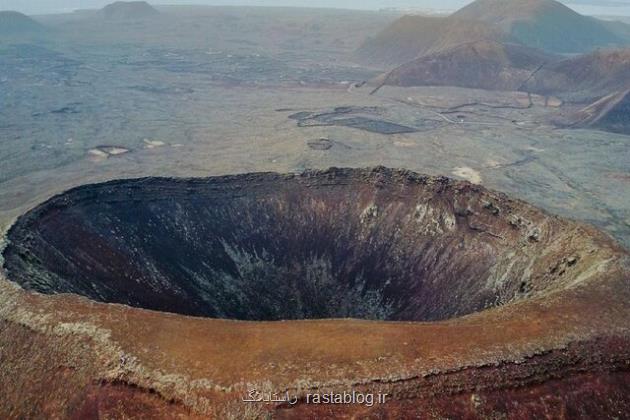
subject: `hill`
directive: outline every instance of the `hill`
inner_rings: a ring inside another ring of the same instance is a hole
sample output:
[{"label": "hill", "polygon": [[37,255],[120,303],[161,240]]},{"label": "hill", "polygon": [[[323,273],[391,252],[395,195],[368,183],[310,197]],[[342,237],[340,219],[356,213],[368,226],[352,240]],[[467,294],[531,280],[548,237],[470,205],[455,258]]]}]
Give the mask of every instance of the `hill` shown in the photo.
[{"label": "hill", "polygon": [[456,18],[480,21],[499,26],[503,31],[517,41],[525,45],[559,53],[576,53],[589,51],[600,46],[620,45],[628,41],[619,35],[624,31],[620,26],[616,32],[609,24],[591,17],[583,16],[564,5],[554,0],[478,0],[452,14]]},{"label": "hill", "polygon": [[452,18],[419,16],[403,16],[373,38],[366,40],[356,53],[359,60],[368,63],[387,66],[398,65],[408,62],[422,55],[453,47],[459,44],[483,40],[503,41],[509,38],[496,27],[482,22]]},{"label": "hill", "polygon": [[377,35],[366,40],[357,51],[357,58],[364,63],[389,66],[403,64],[426,54],[448,49],[460,44],[481,41],[489,41],[515,43],[555,53],[580,53],[589,52],[599,47],[609,47],[630,44],[630,25],[619,22],[608,22],[581,15],[555,0],[478,0],[447,17],[403,16]]},{"label": "hill", "polygon": [[623,91],[614,93],[603,98],[597,101],[580,111],[574,116],[574,120],[571,125],[575,127],[590,128],[594,128],[612,132],[630,135],[630,89]]},{"label": "hill", "polygon": [[100,11],[101,15],[108,19],[113,19],[118,20],[123,19],[141,19],[155,16],[159,14],[159,12],[145,1],[132,1],[128,2],[122,1],[116,2],[106,6]]},{"label": "hill", "polygon": [[21,13],[13,11],[0,11],[0,35],[8,35],[31,34],[41,33],[46,31],[46,28],[31,18]]},{"label": "hill", "polygon": [[574,100],[579,101],[602,97],[612,92],[622,91],[630,88],[630,48],[614,50],[600,50],[587,54],[570,58],[554,63],[545,66],[539,71],[523,86],[523,90],[541,94],[556,94],[563,93]]},{"label": "hill", "polygon": [[556,57],[531,48],[512,44],[504,44],[493,41],[477,41],[456,46],[449,49],[425,55],[393,70],[383,77],[382,84],[400,86],[454,86],[494,90],[517,90],[539,69],[548,62],[557,61]]}]

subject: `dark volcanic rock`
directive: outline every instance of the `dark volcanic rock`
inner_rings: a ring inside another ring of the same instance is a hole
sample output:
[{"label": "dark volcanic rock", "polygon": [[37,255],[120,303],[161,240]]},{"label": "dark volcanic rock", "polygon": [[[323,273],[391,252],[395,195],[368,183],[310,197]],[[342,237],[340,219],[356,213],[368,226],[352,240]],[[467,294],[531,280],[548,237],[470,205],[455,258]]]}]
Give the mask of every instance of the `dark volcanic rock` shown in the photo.
[{"label": "dark volcanic rock", "polygon": [[141,19],[155,16],[159,14],[159,12],[145,1],[118,1],[104,7],[101,11],[102,16],[108,19],[122,20],[127,19]]},{"label": "dark volcanic rock", "polygon": [[314,150],[318,150],[322,151],[331,149],[333,146],[333,142],[330,140],[325,138],[321,138],[319,139],[313,139],[308,141],[307,144],[310,148]]},{"label": "dark volcanic rock", "polygon": [[[374,170],[337,169],[298,175],[255,174],[204,179],[148,179],[117,181],[77,188],[54,198],[19,219],[8,234],[10,244],[4,254],[9,277],[26,288],[45,293],[76,293],[99,301],[120,303],[156,310],[211,317],[262,320],[343,317],[403,320],[438,320],[463,315],[522,298],[533,292],[559,286],[553,278],[531,283],[530,272],[551,239],[531,221],[545,216],[532,209],[468,184],[406,172],[378,168]],[[570,248],[556,270],[565,271],[579,259]],[[533,254],[524,253],[522,240],[531,245]]]},{"label": "dark volcanic rock", "polygon": [[299,127],[328,126],[340,126],[354,128],[365,131],[387,135],[396,134],[411,133],[419,130],[416,128],[385,120],[380,115],[380,109],[369,107],[361,107],[345,106],[343,107],[337,107],[329,111],[319,112],[309,112],[305,111],[296,113],[289,116],[290,119],[297,120]]}]

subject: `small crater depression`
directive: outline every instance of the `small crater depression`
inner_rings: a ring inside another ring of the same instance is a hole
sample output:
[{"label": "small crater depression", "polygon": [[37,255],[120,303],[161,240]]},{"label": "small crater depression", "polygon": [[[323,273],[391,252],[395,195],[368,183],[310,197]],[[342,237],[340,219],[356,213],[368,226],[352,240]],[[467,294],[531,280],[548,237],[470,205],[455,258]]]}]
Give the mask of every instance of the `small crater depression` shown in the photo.
[{"label": "small crater depression", "polygon": [[319,138],[317,139],[312,139],[308,141],[307,142],[308,147],[312,149],[312,150],[325,151],[330,149],[333,147],[333,143],[330,139],[324,138]]},{"label": "small crater depression", "polygon": [[[468,183],[419,175],[406,170],[376,169],[334,169],[286,175],[262,173],[199,179],[152,178],[116,181],[79,187],[54,197],[22,216],[8,232],[8,245],[4,252],[6,275],[25,289],[47,294],[74,293],[96,301],[195,316],[247,320],[352,318],[419,321],[444,320],[529,298],[563,286],[589,268],[580,256],[583,250],[557,233],[570,230],[573,224],[549,216],[528,205]],[[537,241],[528,239],[536,229]]]}]

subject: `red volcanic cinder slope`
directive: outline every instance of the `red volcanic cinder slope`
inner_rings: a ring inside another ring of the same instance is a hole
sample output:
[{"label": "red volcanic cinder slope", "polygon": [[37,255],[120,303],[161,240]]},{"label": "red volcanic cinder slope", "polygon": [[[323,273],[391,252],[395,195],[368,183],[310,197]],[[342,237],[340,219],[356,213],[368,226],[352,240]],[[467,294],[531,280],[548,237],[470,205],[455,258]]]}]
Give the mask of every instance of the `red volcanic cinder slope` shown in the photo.
[{"label": "red volcanic cinder slope", "polygon": [[544,94],[553,94],[564,92],[578,100],[585,98],[599,98],[603,96],[630,88],[630,48],[613,50],[600,50],[584,55],[568,58],[545,66],[539,71],[523,86],[523,90]]},{"label": "red volcanic cinder slope", "polygon": [[533,73],[549,62],[554,62],[558,58],[538,50],[514,44],[506,44],[493,41],[479,41],[459,45],[452,48],[423,56],[396,68],[384,76],[382,80],[383,84],[398,86],[455,86],[495,90],[517,90],[530,78]]},{"label": "red volcanic cinder slope", "polygon": [[357,52],[357,56],[362,61],[380,65],[398,65],[412,60],[425,54],[453,47],[461,44],[475,41],[486,40],[504,41],[510,38],[498,28],[484,22],[454,18],[418,16],[403,16],[374,37],[366,40]]}]

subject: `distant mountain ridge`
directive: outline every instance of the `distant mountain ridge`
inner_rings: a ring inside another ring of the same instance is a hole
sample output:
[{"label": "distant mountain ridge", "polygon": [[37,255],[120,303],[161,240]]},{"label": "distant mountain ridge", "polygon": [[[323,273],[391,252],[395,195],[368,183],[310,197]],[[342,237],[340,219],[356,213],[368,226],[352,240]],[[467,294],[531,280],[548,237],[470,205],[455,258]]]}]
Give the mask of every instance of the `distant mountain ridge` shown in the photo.
[{"label": "distant mountain ridge", "polygon": [[145,1],[118,1],[108,5],[101,9],[100,14],[107,19],[139,19],[152,17],[160,14],[157,10]]},{"label": "distant mountain ridge", "polygon": [[13,11],[0,11],[0,34],[6,35],[35,34],[46,32],[46,27],[37,22],[33,19],[21,13]]},{"label": "distant mountain ridge", "polygon": [[426,54],[430,54],[454,47],[460,44],[481,41],[489,41],[518,44],[547,51],[553,53],[579,53],[588,52],[600,47],[616,47],[630,44],[630,26],[619,22],[607,22],[581,15],[555,0],[477,0],[447,17],[403,16],[380,33],[369,39],[356,51],[357,58],[364,63],[385,66],[399,65],[408,62]]},{"label": "distant mountain ridge", "polygon": [[576,53],[588,51],[596,47],[617,45],[623,42],[605,23],[597,19],[581,15],[559,2],[552,0],[478,0],[452,14],[452,17],[486,22],[498,26],[515,40],[525,45],[559,53]]}]

